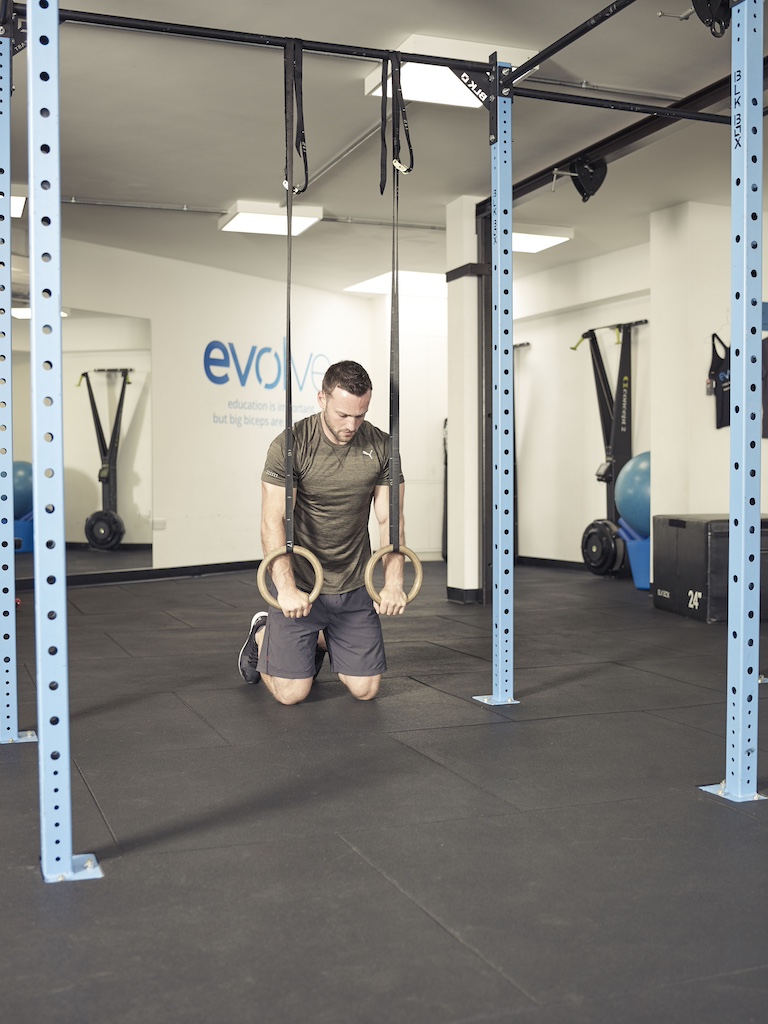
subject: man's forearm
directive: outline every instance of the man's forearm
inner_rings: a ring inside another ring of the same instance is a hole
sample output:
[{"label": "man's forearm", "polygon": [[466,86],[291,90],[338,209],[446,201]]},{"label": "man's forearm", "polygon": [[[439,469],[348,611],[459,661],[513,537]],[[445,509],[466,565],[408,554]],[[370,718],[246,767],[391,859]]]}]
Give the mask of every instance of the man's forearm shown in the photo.
[{"label": "man's forearm", "polygon": [[384,582],[385,586],[398,586],[402,587],[404,579],[404,568],[405,558],[402,554],[396,553],[390,553],[382,557],[382,561],[384,572]]},{"label": "man's forearm", "polygon": [[[261,534],[263,552],[265,557],[273,551],[285,546],[286,542],[285,524],[283,520],[278,522],[268,521],[263,523]],[[291,558],[287,555],[276,558],[270,565],[270,571],[275,587],[279,590],[287,586],[295,586],[295,581],[293,573]]]}]

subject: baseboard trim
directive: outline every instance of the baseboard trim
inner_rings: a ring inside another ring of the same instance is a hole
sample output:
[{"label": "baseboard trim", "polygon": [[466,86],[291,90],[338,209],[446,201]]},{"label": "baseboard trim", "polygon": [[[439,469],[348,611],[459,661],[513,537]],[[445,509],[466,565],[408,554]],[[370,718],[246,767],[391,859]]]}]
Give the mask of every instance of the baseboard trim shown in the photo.
[{"label": "baseboard trim", "polygon": [[477,589],[469,590],[463,590],[458,588],[446,587],[446,597],[449,602],[461,604],[473,604],[482,603],[482,591]]},{"label": "baseboard trim", "polygon": [[516,557],[515,564],[530,566],[568,569],[571,570],[590,571],[584,562],[577,562],[521,556]]}]

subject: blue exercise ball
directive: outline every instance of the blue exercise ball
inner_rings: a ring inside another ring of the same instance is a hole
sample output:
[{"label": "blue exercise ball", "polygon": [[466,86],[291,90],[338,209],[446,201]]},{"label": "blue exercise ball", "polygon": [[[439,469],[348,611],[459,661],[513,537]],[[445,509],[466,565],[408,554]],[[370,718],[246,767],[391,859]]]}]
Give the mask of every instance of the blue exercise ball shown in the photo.
[{"label": "blue exercise ball", "polygon": [[650,467],[651,463],[650,452],[643,452],[627,462],[619,473],[615,485],[614,498],[621,517],[631,529],[644,538],[648,538],[651,532],[650,513]]},{"label": "blue exercise ball", "polygon": [[19,520],[33,511],[33,468],[31,463],[22,461],[13,461],[13,470],[14,519]]}]

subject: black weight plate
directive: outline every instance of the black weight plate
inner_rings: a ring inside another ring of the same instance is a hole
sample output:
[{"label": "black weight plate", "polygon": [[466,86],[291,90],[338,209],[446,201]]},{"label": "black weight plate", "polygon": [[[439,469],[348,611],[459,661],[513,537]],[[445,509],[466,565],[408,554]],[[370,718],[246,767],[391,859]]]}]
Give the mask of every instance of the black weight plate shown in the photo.
[{"label": "black weight plate", "polygon": [[94,513],[86,520],[85,529],[86,538],[92,547],[103,550],[111,550],[116,548],[122,540],[125,533],[125,528],[122,520],[117,513],[106,510],[101,510]]},{"label": "black weight plate", "polygon": [[582,537],[582,555],[585,563],[592,572],[598,575],[604,575],[619,570],[624,560],[625,548],[623,540],[617,536],[617,526],[608,520],[597,520],[588,526]]}]

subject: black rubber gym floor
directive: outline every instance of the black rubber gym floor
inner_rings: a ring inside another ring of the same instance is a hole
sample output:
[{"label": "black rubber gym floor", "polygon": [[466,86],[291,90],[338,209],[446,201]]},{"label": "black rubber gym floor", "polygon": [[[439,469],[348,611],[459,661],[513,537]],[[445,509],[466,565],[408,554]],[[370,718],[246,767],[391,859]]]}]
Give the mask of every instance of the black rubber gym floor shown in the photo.
[{"label": "black rubber gym floor", "polygon": [[[105,876],[99,880],[46,884],[40,875],[36,744],[0,745],[3,899],[0,992],[4,1019],[32,1024],[152,1024],[156,1022],[294,1024],[713,1024],[765,1022],[768,1003],[768,800],[734,805],[698,790],[724,778],[726,629],[658,611],[630,580],[610,580],[572,569],[516,568],[515,706],[488,708],[471,699],[492,690],[491,609],[446,602],[444,565],[431,563],[421,595],[401,619],[384,621],[390,670],[376,702],[355,702],[325,668],[306,703],[282,708],[262,687],[242,684],[235,664],[253,612],[262,606],[253,572],[72,587],[68,596],[75,853],[96,852]],[[21,728],[35,728],[33,600],[24,592],[18,615]],[[760,745],[763,789],[768,783],[768,735],[764,714]]]}]

